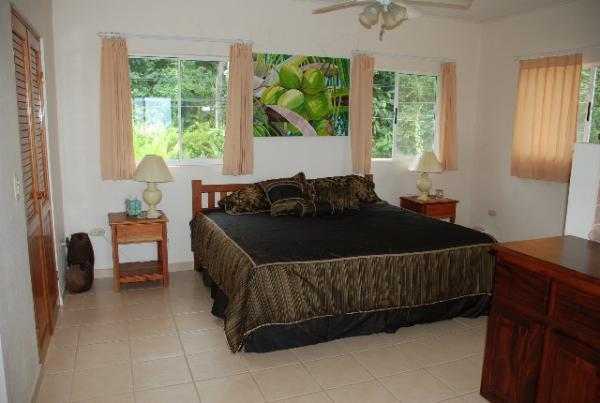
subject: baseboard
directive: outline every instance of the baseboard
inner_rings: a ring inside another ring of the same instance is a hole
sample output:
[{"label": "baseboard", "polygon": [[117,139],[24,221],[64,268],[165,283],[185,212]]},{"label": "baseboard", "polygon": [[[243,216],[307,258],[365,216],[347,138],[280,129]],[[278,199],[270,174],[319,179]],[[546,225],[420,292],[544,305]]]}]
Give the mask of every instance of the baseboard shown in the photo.
[{"label": "baseboard", "polygon": [[[189,271],[193,270],[193,262],[178,262],[174,263],[169,263],[169,273],[176,272],[185,271]],[[94,278],[98,279],[99,278],[113,278],[113,267],[110,268],[103,268],[94,270]]]}]

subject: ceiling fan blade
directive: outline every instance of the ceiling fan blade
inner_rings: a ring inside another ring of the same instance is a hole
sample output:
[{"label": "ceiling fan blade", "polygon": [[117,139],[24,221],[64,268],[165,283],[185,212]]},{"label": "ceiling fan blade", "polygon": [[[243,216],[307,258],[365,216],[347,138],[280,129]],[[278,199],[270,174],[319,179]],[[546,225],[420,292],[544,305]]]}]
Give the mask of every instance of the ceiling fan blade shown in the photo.
[{"label": "ceiling fan blade", "polygon": [[321,14],[342,9],[347,8],[358,6],[366,5],[376,3],[375,1],[348,1],[346,2],[320,8],[313,10],[312,14]]},{"label": "ceiling fan blade", "polygon": [[411,5],[415,5],[436,6],[454,8],[463,8],[465,9],[470,7],[472,3],[472,0],[394,0],[397,2],[403,3]]}]

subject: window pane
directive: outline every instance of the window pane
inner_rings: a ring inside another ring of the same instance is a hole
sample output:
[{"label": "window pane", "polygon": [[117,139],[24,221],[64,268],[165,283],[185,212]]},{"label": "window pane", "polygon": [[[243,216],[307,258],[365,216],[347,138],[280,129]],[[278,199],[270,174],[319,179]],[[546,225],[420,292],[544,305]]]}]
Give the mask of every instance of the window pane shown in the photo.
[{"label": "window pane", "polygon": [[577,135],[577,142],[582,142],[585,137],[585,129],[587,114],[588,102],[588,98],[591,75],[591,69],[587,68],[583,68],[581,73],[578,112]]},{"label": "window pane", "polygon": [[227,63],[223,62],[188,60],[183,60],[181,64],[182,84],[182,99],[183,159],[210,158],[221,158],[223,154],[224,141],[227,83],[227,78],[225,74]]},{"label": "window pane", "polygon": [[392,158],[394,111],[395,81],[395,72],[376,71],[374,76],[373,97],[373,123],[372,158]]},{"label": "window pane", "polygon": [[398,120],[396,147],[397,151],[401,154],[410,155],[416,155],[426,151],[432,150],[435,133],[435,124],[437,76],[428,76],[405,74],[399,74],[400,85],[399,89]]},{"label": "window pane", "polygon": [[596,75],[594,93],[594,101],[592,111],[592,121],[590,135],[590,143],[599,144],[600,142],[600,67],[596,67]]},{"label": "window pane", "polygon": [[132,93],[133,117],[134,147],[136,160],[140,160],[147,154],[157,154],[166,159],[179,159],[179,138],[177,74],[177,60],[173,59],[145,58],[129,58]]}]

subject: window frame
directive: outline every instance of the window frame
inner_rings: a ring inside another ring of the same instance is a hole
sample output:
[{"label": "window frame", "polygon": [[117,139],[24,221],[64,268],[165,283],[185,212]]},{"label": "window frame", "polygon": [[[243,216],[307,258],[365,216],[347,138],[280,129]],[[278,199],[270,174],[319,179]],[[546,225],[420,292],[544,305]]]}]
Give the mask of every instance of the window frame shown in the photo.
[{"label": "window frame", "polygon": [[[598,72],[600,69],[600,62],[595,62],[593,63],[587,63],[583,65],[583,69],[591,69],[590,78],[590,85],[589,85],[587,97],[585,101],[587,104],[587,114],[584,126],[582,143],[588,144],[590,143],[591,129],[593,121],[592,119],[594,104],[596,87],[600,86],[600,82],[596,80]],[[581,99],[580,99],[578,103],[581,103]]]},{"label": "window frame", "polygon": [[[170,59],[180,61],[186,60],[212,62],[226,62],[229,66],[229,58],[226,56],[202,55],[174,55],[152,54],[130,52],[127,59],[134,58],[163,59]],[[165,159],[166,164],[173,167],[182,166],[198,166],[223,165],[223,157],[220,158],[206,158],[186,159],[182,158],[176,159]],[[181,123],[182,114],[181,105],[182,98],[181,97],[182,80],[181,73],[181,64],[178,62],[178,86],[177,97],[178,105],[179,141],[180,157],[182,152],[183,132],[183,127]],[[136,160],[136,165],[141,161],[142,160]],[[133,96],[132,98],[132,107],[133,105]]]},{"label": "window frame", "polygon": [[386,72],[390,72],[395,74],[394,114],[393,134],[392,145],[392,156],[389,158],[375,158],[371,157],[372,161],[385,162],[394,162],[408,159],[412,159],[416,156],[405,154],[399,154],[397,150],[396,143],[398,128],[398,123],[397,119],[398,115],[399,97],[399,87],[400,83],[399,78],[400,74],[432,77],[436,77],[436,84],[434,118],[434,135],[432,149],[436,154],[439,150],[439,119],[441,103],[439,94],[441,89],[440,73],[430,73],[388,68],[383,68],[379,69],[375,69],[375,73],[379,71]]}]

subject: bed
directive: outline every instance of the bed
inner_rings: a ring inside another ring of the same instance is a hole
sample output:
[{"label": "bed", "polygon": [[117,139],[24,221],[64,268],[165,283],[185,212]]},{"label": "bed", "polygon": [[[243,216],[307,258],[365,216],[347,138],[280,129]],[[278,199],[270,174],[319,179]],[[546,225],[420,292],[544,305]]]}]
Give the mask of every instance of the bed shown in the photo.
[{"label": "bed", "polygon": [[494,259],[489,250],[495,239],[487,235],[455,224],[428,218],[386,203],[361,204],[360,211],[350,211],[338,216],[303,218],[292,216],[271,217],[268,213],[232,216],[217,208],[217,197],[221,198],[248,184],[205,185],[195,179],[192,183],[193,217],[191,223],[191,242],[196,269],[200,270],[214,300],[212,313],[224,319],[226,337],[232,351],[246,351],[263,352],[318,343],[344,337],[383,332],[395,332],[398,328],[460,316],[475,317],[487,313],[491,295]]}]

